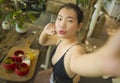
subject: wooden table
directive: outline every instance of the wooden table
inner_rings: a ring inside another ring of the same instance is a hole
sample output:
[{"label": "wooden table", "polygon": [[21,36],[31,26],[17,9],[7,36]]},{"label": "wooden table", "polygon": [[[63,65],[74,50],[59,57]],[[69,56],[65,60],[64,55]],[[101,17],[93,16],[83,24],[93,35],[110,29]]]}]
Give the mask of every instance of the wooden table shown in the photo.
[{"label": "wooden table", "polygon": [[[1,27],[0,30],[0,62],[2,62],[4,58],[4,56],[5,58],[11,48],[13,47],[17,47],[15,46],[20,47],[18,46],[22,47],[22,46],[24,47],[26,43],[26,42],[30,41],[31,43],[30,48],[32,49],[36,49],[40,51],[39,56],[38,54],[38,59],[34,74],[32,78],[33,79],[28,80],[24,82],[14,82],[16,83],[32,83],[38,71],[44,57],[44,56],[41,55],[45,55],[46,51],[47,51],[47,47],[43,47],[39,44],[38,39],[40,34],[42,30],[42,27],[40,26],[36,26],[30,23],[25,23],[27,28],[28,28],[27,32],[23,34],[20,34],[16,32],[14,27],[11,27],[10,30],[7,31],[2,29]],[[9,81],[4,79],[0,79],[0,83],[15,83],[11,81]]]}]

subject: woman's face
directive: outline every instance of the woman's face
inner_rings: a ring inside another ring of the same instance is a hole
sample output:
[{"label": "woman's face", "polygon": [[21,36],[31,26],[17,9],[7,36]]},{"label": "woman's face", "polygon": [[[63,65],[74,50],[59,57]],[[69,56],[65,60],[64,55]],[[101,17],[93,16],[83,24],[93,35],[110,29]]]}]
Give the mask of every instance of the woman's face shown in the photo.
[{"label": "woman's face", "polygon": [[59,11],[55,24],[56,31],[59,37],[65,38],[68,37],[66,38],[76,36],[76,30],[77,32],[80,28],[80,24],[78,24],[77,16],[75,11],[73,9],[63,8]]}]

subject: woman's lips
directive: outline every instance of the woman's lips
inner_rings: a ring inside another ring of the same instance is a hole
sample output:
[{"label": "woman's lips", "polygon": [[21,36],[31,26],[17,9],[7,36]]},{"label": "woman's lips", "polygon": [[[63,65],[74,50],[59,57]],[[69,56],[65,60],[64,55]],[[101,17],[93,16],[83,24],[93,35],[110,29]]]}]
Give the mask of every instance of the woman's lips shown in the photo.
[{"label": "woman's lips", "polygon": [[65,34],[65,31],[61,31],[63,30],[59,31],[59,34]]}]

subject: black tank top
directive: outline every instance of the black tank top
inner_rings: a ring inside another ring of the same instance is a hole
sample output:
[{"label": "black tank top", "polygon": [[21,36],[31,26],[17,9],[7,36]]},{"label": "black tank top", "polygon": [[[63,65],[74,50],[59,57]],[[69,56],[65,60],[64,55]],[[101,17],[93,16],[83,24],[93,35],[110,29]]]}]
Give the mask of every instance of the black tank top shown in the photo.
[{"label": "black tank top", "polygon": [[57,61],[55,65],[52,64],[52,58],[55,52],[57,47],[59,44],[58,44],[52,52],[51,55],[51,59],[50,59],[52,67],[53,67],[53,75],[55,83],[73,83],[73,78],[77,75],[75,74],[71,79],[66,72],[64,64],[64,58],[66,54],[69,50],[71,48],[75,45],[79,43],[77,43],[73,45],[68,49],[66,51],[63,55],[58,61],[58,63]]},{"label": "black tank top", "polygon": [[[66,72],[64,65],[64,58],[66,54],[69,50],[71,48],[73,47],[70,47],[63,55],[55,65],[52,64],[52,58],[55,52],[57,47],[59,44],[52,50],[50,60],[50,62],[53,68],[53,73],[54,83],[73,83],[73,78],[77,75],[75,74],[71,79]],[[103,79],[102,77],[90,78],[82,77],[81,75],[79,83],[112,83],[112,79]]]}]

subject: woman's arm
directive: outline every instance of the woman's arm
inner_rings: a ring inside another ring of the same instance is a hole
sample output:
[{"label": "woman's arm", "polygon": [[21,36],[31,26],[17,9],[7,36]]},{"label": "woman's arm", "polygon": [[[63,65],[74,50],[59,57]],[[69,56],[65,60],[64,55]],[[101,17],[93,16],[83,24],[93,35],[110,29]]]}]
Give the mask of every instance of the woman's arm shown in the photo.
[{"label": "woman's arm", "polygon": [[46,25],[44,29],[40,35],[39,39],[39,43],[44,46],[53,45],[55,45],[57,43],[58,39],[57,35],[56,34],[55,27],[54,23],[50,23]]},{"label": "woman's arm", "polygon": [[[71,68],[72,72],[77,73],[82,76],[92,77],[103,76],[103,75],[110,76],[120,76],[120,37],[119,39],[120,35],[120,30],[111,38],[110,38],[106,44],[95,52],[87,54],[83,54],[82,55],[81,50],[77,50],[77,52],[73,51],[75,52],[72,51],[71,56],[72,54],[70,61],[70,70]],[[77,56],[74,56],[75,55]]]}]

